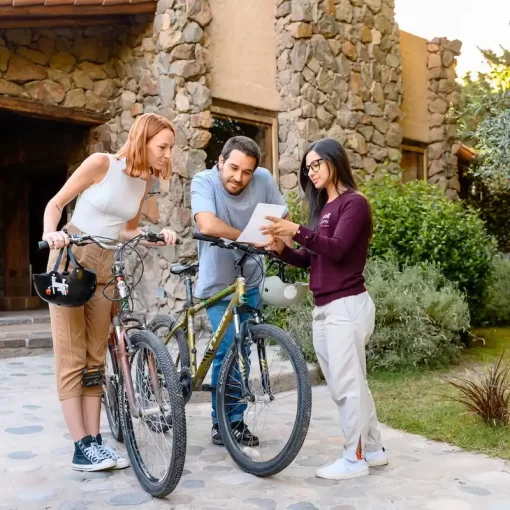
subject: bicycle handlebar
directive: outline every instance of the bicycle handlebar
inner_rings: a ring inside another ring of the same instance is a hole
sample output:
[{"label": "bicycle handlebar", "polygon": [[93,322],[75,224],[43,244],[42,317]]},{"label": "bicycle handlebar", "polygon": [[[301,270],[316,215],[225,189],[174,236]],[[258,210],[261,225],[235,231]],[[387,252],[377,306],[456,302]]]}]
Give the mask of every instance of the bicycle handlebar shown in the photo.
[{"label": "bicycle handlebar", "polygon": [[258,255],[272,256],[272,252],[264,249],[258,249],[250,245],[240,243],[226,239],[212,236],[205,235],[198,232],[194,232],[193,235],[193,239],[208,242],[221,248],[226,249],[238,249],[248,254],[253,255],[260,254]]},{"label": "bicycle handlebar", "polygon": [[[131,241],[125,243],[117,242],[113,245],[112,240],[108,240],[108,244],[105,243],[105,238],[87,235],[71,234],[69,236],[70,244],[73,245],[89,244],[87,241],[94,243],[105,249],[115,249],[123,247]],[[153,232],[146,232],[135,238],[144,239],[152,243],[165,242],[165,237]],[[38,244],[40,250],[49,249],[49,244],[45,241],[40,241]],[[180,245],[182,240],[176,239],[175,245]]]}]

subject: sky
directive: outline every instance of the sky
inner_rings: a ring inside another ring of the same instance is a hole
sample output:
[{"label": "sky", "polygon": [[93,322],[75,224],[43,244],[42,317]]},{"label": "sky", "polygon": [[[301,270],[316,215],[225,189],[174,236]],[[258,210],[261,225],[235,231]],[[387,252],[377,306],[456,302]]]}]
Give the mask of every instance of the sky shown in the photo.
[{"label": "sky", "polygon": [[475,71],[484,71],[483,58],[477,48],[498,50],[500,44],[510,50],[510,0],[395,0],[396,21],[398,22],[400,29],[427,39],[431,39],[435,37],[446,37],[450,39],[460,39],[463,43],[461,54],[457,61],[457,76],[462,78],[468,70]]}]

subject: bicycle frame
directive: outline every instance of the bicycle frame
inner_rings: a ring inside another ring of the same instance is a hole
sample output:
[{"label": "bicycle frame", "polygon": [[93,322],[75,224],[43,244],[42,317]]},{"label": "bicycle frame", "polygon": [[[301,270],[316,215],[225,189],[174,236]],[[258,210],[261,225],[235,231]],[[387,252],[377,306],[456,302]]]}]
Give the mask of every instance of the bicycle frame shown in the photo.
[{"label": "bicycle frame", "polygon": [[[213,296],[193,306],[189,306],[186,310],[184,318],[173,327],[164,342],[166,346],[177,330],[186,327],[187,331],[190,355],[192,382],[192,389],[195,391],[201,391],[204,380],[208,372],[216,353],[233,318],[234,307],[248,303],[247,302],[245,278],[242,275],[236,278],[235,283]],[[197,354],[195,338],[194,319],[197,313],[206,308],[231,295],[234,294],[229,303],[218,328],[214,334],[199,366],[197,366]],[[187,290],[188,302],[191,302],[191,281],[187,279]],[[239,329],[239,324],[237,324],[235,329]]]}]

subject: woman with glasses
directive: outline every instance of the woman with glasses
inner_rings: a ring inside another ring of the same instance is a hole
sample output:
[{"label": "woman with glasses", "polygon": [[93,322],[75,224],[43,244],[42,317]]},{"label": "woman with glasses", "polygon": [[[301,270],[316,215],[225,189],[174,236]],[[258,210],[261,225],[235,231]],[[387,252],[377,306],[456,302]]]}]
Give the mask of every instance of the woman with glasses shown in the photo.
[{"label": "woman with glasses", "polygon": [[[375,323],[375,306],[365,287],[363,274],[372,230],[371,208],[366,197],[358,191],[345,150],[335,139],[323,139],[313,144],[303,157],[299,179],[309,205],[308,227],[274,217],[266,217],[272,223],[261,230],[272,237],[270,248],[278,253],[283,261],[300,268],[310,268],[310,288],[313,293],[315,305],[313,312],[313,344],[333,400],[338,408],[341,426],[345,440],[342,458],[317,470],[316,477],[339,480],[369,475],[369,467],[388,464],[382,441],[374,402],[366,380],[365,347],[373,332]],[[301,245],[301,249],[295,250],[286,245],[282,239],[289,236]]]}]

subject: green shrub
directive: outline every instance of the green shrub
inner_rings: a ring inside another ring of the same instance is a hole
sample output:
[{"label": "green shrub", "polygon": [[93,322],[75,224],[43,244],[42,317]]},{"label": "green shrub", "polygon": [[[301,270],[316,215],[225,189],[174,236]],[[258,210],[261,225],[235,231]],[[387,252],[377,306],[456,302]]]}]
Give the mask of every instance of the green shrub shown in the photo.
[{"label": "green shrub", "polygon": [[484,311],[483,318],[484,322],[491,326],[502,325],[510,325],[510,259],[502,255],[497,255],[493,260],[494,276],[494,280],[489,290],[487,300]]},{"label": "green shrub", "polygon": [[[376,303],[376,324],[374,333],[367,347],[367,365],[369,371],[383,370],[397,370],[416,367],[435,367],[445,365],[454,360],[460,348],[459,331],[469,328],[469,311],[463,294],[444,278],[436,268],[428,264],[400,269],[395,262],[387,260],[370,260],[366,270],[367,288]],[[288,331],[300,345],[308,361],[316,361],[312,340],[311,322],[313,303],[310,293],[298,306],[288,309]]]},{"label": "green shrub", "polygon": [[386,258],[391,256],[401,265],[418,265],[423,262],[433,262],[447,279],[457,284],[467,297],[473,319],[478,322],[481,308],[486,298],[492,272],[492,260],[496,251],[494,239],[486,232],[483,222],[473,210],[450,200],[438,188],[423,181],[413,181],[402,184],[387,177],[382,180],[375,180],[365,184],[362,189],[371,202],[374,220],[374,234],[371,244],[370,253],[372,257]]}]

